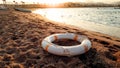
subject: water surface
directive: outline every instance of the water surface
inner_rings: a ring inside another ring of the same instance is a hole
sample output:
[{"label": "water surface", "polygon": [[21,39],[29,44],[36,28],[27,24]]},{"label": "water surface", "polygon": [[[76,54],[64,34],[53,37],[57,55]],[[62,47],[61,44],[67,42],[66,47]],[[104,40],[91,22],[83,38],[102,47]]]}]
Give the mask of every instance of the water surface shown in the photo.
[{"label": "water surface", "polygon": [[40,14],[45,17],[51,20],[56,21],[62,23],[73,25],[78,27],[90,30],[102,33],[111,35],[112,36],[120,37],[119,34],[120,36],[120,9],[114,9],[113,7],[101,8],[97,7],[99,8],[52,8],[38,9],[32,12],[35,13]]}]

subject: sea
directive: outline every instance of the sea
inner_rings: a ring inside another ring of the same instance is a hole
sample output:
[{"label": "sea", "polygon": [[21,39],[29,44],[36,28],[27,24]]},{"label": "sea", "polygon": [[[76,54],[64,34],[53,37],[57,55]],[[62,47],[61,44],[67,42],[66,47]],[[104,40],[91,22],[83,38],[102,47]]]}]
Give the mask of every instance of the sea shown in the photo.
[{"label": "sea", "polygon": [[39,14],[45,17],[50,20],[65,24],[71,25],[81,28],[93,31],[102,33],[117,37],[119,37],[120,39],[120,10],[119,8],[109,7],[88,7],[86,8],[42,8],[34,10],[33,9],[33,13]]}]

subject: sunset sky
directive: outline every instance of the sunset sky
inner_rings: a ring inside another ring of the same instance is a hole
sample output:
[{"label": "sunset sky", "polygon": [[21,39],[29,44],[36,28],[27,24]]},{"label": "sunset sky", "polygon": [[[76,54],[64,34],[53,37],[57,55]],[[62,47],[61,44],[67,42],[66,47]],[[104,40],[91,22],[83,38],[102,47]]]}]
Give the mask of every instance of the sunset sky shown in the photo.
[{"label": "sunset sky", "polygon": [[[40,3],[57,3],[70,2],[101,2],[110,3],[120,1],[120,0],[15,0],[16,2],[20,2],[23,1],[27,3],[39,2]],[[14,0],[5,0],[9,3],[12,3],[13,1]],[[0,0],[0,3],[2,3],[2,0]]]}]

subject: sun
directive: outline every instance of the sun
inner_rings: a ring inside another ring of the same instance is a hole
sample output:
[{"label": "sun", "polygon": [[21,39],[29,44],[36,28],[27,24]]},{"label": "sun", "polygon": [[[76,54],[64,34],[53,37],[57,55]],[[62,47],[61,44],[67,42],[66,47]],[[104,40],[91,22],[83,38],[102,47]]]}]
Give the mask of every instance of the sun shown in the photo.
[{"label": "sun", "polygon": [[88,0],[81,0],[81,2],[86,2]]},{"label": "sun", "polygon": [[46,4],[58,4],[66,2],[86,2],[88,0],[41,0],[38,2]]},{"label": "sun", "polygon": [[78,0],[81,2],[86,2],[86,0]]},{"label": "sun", "polygon": [[49,4],[57,4],[64,3],[66,1],[64,0],[42,0],[44,1],[40,1],[40,3]]},{"label": "sun", "polygon": [[63,5],[61,4],[64,4],[66,2],[86,2],[88,0],[39,0],[39,4],[40,3],[48,7],[59,7]]}]

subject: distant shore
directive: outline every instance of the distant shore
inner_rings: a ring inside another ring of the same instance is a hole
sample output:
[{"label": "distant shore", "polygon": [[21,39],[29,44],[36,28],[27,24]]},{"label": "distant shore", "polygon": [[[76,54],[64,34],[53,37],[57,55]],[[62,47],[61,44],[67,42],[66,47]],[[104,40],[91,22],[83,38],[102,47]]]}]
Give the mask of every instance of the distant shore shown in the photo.
[{"label": "distant shore", "polygon": [[55,6],[48,4],[42,3],[44,4],[40,3],[32,3],[34,4],[30,3],[32,4],[22,3],[15,3],[17,4],[13,3],[9,4],[8,3],[4,4],[0,4],[0,6],[3,5],[10,7],[18,7],[31,8],[74,8],[87,7],[120,7],[120,3],[119,2],[113,3],[108,3],[110,4],[106,3],[99,2],[97,3],[88,3],[82,2],[84,3],[76,2],[77,3],[71,2],[66,2],[64,3],[56,4]]},{"label": "distant shore", "polygon": [[[27,13],[11,10],[7,10],[9,11],[0,11],[0,68],[10,67],[12,68],[17,67],[22,68],[27,67],[40,68],[51,68],[49,67],[56,68],[75,68],[79,67],[84,68],[99,68],[97,67],[101,66],[101,68],[111,68],[109,67],[115,68],[119,68],[120,66],[120,38],[113,37],[103,34],[91,31],[85,30],[84,29],[71,26],[69,26],[55,22],[48,20],[41,16],[33,13]],[[70,57],[66,57],[54,55],[47,52],[43,50],[43,49],[41,46],[41,41],[46,37],[52,34],[56,34],[57,33],[73,33],[87,36],[90,40],[92,43],[92,48],[86,53],[81,55]]]}]

